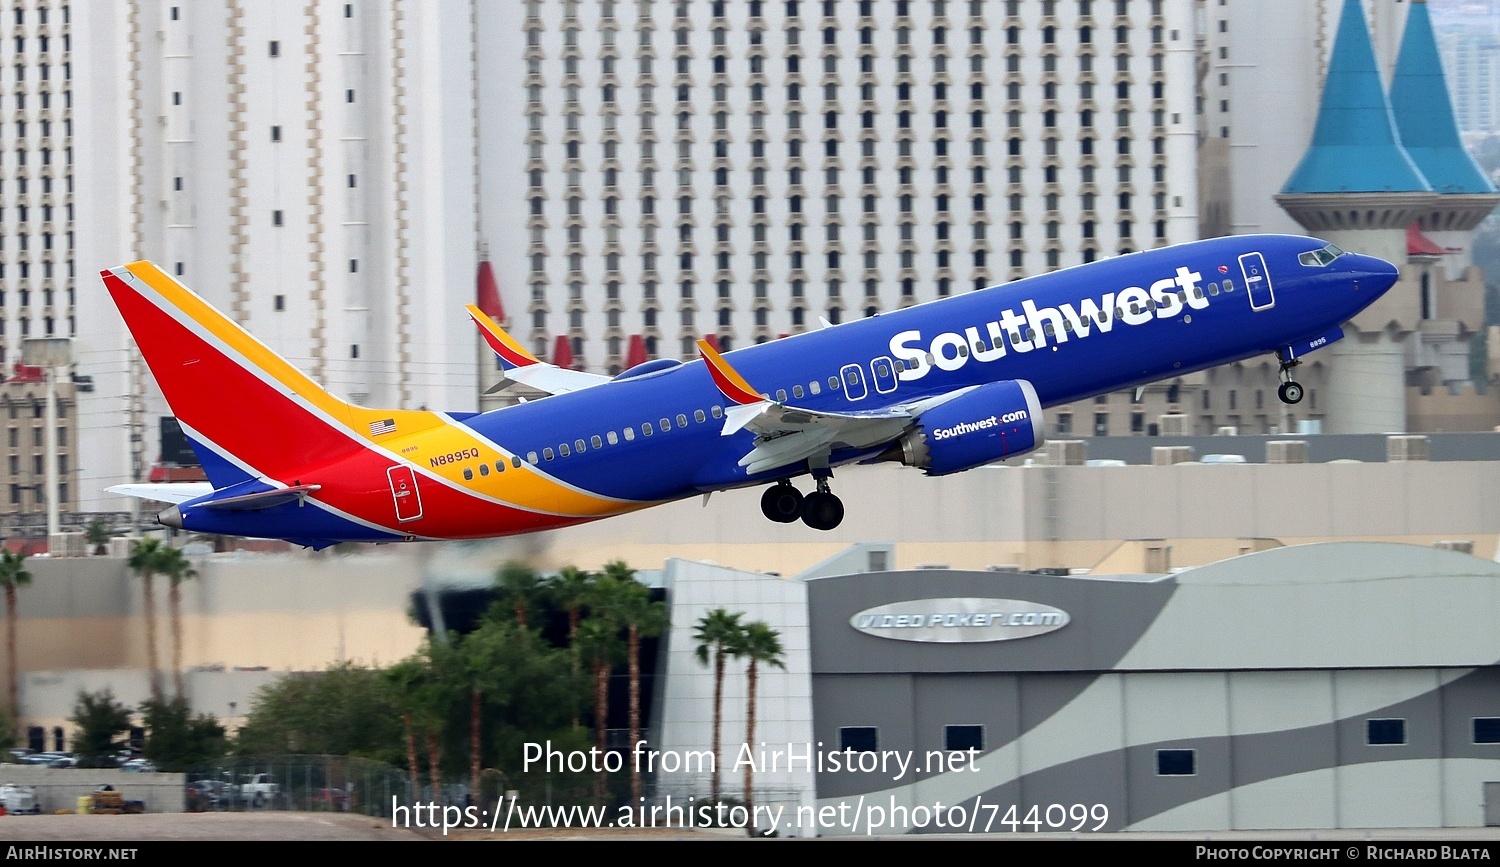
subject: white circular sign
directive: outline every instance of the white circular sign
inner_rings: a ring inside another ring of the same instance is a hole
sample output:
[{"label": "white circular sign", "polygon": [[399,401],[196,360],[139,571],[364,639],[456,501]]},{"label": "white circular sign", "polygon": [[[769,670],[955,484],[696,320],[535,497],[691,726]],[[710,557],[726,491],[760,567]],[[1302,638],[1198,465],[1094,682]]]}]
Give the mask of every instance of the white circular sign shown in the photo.
[{"label": "white circular sign", "polygon": [[1019,600],[963,597],[914,600],[884,605],[864,610],[851,617],[850,625],[858,631],[881,638],[932,643],[978,643],[1020,639],[1052,632],[1067,625],[1071,618],[1066,611],[1039,603]]}]

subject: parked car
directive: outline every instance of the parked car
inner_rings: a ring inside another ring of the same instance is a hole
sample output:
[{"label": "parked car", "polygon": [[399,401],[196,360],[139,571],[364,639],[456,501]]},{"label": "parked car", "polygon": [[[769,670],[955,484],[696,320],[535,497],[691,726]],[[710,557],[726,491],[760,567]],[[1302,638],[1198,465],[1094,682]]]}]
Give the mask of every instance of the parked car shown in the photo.
[{"label": "parked car", "polygon": [[240,795],[244,802],[253,807],[265,806],[275,801],[279,793],[279,785],[271,780],[270,775],[264,773],[243,776],[244,781],[240,788]]},{"label": "parked car", "polygon": [[233,799],[233,793],[231,785],[219,780],[202,779],[189,782],[186,793],[186,804],[189,811],[223,810],[229,808]]}]

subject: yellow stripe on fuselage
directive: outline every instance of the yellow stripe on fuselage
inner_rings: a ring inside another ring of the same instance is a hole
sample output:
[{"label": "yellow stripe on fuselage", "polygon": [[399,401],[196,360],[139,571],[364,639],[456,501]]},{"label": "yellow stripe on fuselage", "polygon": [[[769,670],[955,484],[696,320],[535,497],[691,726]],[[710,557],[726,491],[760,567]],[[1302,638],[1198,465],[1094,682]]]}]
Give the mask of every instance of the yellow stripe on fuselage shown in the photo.
[{"label": "yellow stripe on fuselage", "polygon": [[[509,466],[509,455],[497,451],[470,430],[432,411],[372,409],[352,405],[332,395],[241,327],[151,263],[142,260],[124,267],[162,296],[169,308],[176,308],[257,369],[353,434],[354,438],[408,462],[463,489],[525,510],[573,516],[601,517],[631,511],[654,503],[616,500],[576,490],[549,477],[524,461],[519,469]],[[394,431],[379,435],[371,434],[370,424],[386,420],[394,421]],[[432,465],[432,460],[470,452],[476,457]],[[492,474],[483,477],[478,471],[479,463],[488,463]],[[506,471],[494,472],[496,460],[506,460]],[[474,480],[462,479],[465,466],[474,471]]]}]

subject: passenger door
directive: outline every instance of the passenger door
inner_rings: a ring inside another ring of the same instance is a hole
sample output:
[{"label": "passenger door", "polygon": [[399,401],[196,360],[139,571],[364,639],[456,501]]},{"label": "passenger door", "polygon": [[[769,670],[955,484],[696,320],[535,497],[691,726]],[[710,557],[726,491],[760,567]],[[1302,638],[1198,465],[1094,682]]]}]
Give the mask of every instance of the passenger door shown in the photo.
[{"label": "passenger door", "polygon": [[1256,251],[1239,256],[1239,263],[1250,299],[1252,310],[1260,311],[1272,308],[1275,303],[1274,294],[1269,273],[1262,255]]}]

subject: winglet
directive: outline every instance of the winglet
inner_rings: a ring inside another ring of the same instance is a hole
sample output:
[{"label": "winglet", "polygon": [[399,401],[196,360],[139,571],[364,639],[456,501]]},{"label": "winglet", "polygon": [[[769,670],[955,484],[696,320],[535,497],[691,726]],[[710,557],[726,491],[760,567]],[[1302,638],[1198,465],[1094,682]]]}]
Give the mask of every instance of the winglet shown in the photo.
[{"label": "winglet", "polygon": [[491,349],[496,353],[505,369],[509,370],[541,364],[540,360],[523,348],[521,344],[504,331],[486,314],[478,306],[471,304],[466,306],[468,313],[480,330],[482,337]]},{"label": "winglet", "polygon": [[745,405],[760,403],[766,400],[738,373],[708,341],[699,338],[697,345],[715,384],[728,400],[736,404]]}]

